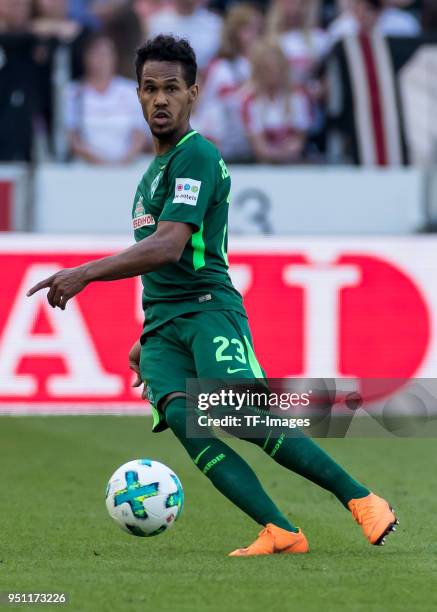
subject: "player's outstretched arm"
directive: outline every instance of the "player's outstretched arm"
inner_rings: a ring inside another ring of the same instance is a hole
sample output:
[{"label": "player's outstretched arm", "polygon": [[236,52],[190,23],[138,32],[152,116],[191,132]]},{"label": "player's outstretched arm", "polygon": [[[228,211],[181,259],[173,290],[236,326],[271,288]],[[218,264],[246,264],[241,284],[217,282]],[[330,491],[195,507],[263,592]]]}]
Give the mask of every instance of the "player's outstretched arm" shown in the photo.
[{"label": "player's outstretched arm", "polygon": [[191,225],[184,223],[167,221],[163,221],[158,224],[156,232],[147,238],[115,255],[95,260],[74,268],[61,270],[55,274],[39,282],[26,293],[29,297],[41,289],[48,288],[47,300],[53,308],[57,306],[63,310],[69,300],[85,288],[90,282],[117,280],[141,275],[159,269],[165,265],[179,261],[186,244],[191,236],[193,229]]}]

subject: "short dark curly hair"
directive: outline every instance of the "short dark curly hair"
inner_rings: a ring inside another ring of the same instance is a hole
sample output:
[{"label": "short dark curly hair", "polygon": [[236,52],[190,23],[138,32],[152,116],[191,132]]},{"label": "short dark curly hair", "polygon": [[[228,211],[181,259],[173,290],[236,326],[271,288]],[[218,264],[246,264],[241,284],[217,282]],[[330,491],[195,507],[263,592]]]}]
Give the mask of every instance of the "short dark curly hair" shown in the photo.
[{"label": "short dark curly hair", "polygon": [[149,60],[175,62],[182,64],[184,79],[189,88],[196,82],[197,64],[195,53],[188,41],[182,38],[181,39],[168,35],[160,34],[154,38],[146,41],[137,51],[136,56],[135,66],[138,83],[140,84],[144,63]]}]

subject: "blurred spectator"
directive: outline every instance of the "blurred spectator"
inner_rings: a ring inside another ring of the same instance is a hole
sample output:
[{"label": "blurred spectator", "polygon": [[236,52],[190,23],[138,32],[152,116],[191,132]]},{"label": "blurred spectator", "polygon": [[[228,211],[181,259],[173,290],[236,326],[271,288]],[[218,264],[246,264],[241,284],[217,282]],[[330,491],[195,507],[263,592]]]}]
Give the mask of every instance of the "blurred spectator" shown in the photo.
[{"label": "blurred spectator", "polygon": [[35,0],[35,14],[32,25],[33,31],[37,34],[44,36],[55,36],[68,42],[74,40],[81,31],[81,24],[68,16],[68,4],[67,0]]},{"label": "blurred spectator", "polygon": [[289,163],[301,160],[311,119],[308,99],[302,91],[297,91],[290,83],[290,73],[287,59],[276,40],[266,39],[257,43],[252,56],[252,70],[253,92],[245,102],[243,114],[247,129],[257,161],[267,163]]},{"label": "blurred spectator", "polygon": [[233,5],[226,16],[222,36],[222,43],[217,58],[210,63],[202,90],[202,99],[208,103],[236,90],[249,79],[251,74],[250,53],[255,42],[261,34],[263,22],[262,14],[252,5],[245,3]]},{"label": "blurred spectator", "polygon": [[149,36],[153,37],[161,33],[168,33],[188,39],[195,51],[200,72],[204,71],[219,49],[222,24],[221,18],[204,7],[203,0],[174,0],[174,8],[166,8],[161,11],[153,13],[149,17],[148,32]]},{"label": "blurred spectator", "polygon": [[33,157],[34,132],[42,111],[42,95],[39,68],[33,58],[35,41],[31,35],[25,34],[20,35],[0,34],[0,161],[31,161]]},{"label": "blurred spectator", "polygon": [[403,66],[401,78],[399,80],[399,91],[402,104],[402,117],[409,162],[415,165],[428,166],[435,166],[437,162],[437,124],[435,120],[437,101],[437,89],[433,80],[429,76],[437,73],[437,37],[432,38],[428,36],[419,50],[415,49],[413,53],[413,59]]},{"label": "blurred spectator", "polygon": [[337,16],[339,11],[338,4],[337,0],[322,0],[320,10],[320,17],[323,27],[325,27]]},{"label": "blurred spectator", "polygon": [[83,72],[82,58],[83,52],[83,47],[86,39],[90,34],[90,30],[68,16],[68,4],[67,0],[34,0],[34,17],[32,21],[32,30],[36,35],[45,40],[55,39],[62,44],[67,45],[70,50],[71,56],[71,73],[73,78],[79,78]]},{"label": "blurred spectator", "polygon": [[87,0],[88,7],[88,11],[93,15],[94,15],[104,23],[107,21],[105,20],[112,18],[114,14],[116,14],[119,9],[127,6],[130,2],[130,0]]},{"label": "blurred spectator", "polygon": [[288,59],[292,69],[293,82],[303,84],[308,81],[318,63],[326,53],[328,46],[327,34],[317,26],[319,8],[317,0],[273,0],[267,19],[269,35],[278,36],[283,51]]},{"label": "blurred spectator", "polygon": [[291,70],[291,76],[293,84],[305,88],[305,92],[309,97],[311,113],[310,142],[311,155],[317,157],[324,148],[324,116],[323,103],[324,91],[323,84],[318,73],[329,47],[327,34],[319,26],[321,3],[317,0],[274,0],[268,16],[268,27],[271,35],[278,36],[283,51],[288,59]]},{"label": "blurred spectator", "polygon": [[424,4],[422,16],[422,24],[424,32],[428,34],[435,34],[437,31],[437,0],[424,0]]},{"label": "blurred spectator", "polygon": [[118,60],[117,71],[119,75],[131,79],[136,79],[134,64],[134,59],[136,50],[144,40],[141,22],[136,14],[130,6],[123,6],[114,11],[112,15],[108,16],[103,31],[113,42],[116,49]]},{"label": "blurred spectator", "polygon": [[241,113],[242,104],[246,91],[246,84],[251,76],[250,52],[262,29],[263,21],[262,14],[252,5],[244,3],[231,7],[225,18],[220,51],[217,58],[212,61],[208,68],[205,81],[200,93],[200,100],[193,118],[193,124],[208,138],[216,143],[226,161],[247,161],[251,156],[251,148],[246,135]]},{"label": "blurred spectator", "polygon": [[385,5],[388,7],[393,7],[406,10],[412,14],[417,18],[420,18],[424,2],[424,0],[385,0]]},{"label": "blurred spectator", "polygon": [[0,32],[17,33],[28,31],[30,23],[31,11],[31,0],[0,0]]},{"label": "blurred spectator", "polygon": [[110,39],[103,35],[96,35],[87,42],[84,57],[85,75],[81,82],[72,83],[66,93],[66,125],[69,132],[71,148],[73,155],[94,164],[125,164],[134,160],[144,148],[147,138],[146,126],[136,94],[136,83],[115,75],[115,68],[117,59],[114,45]]},{"label": "blurred spectator", "polygon": [[95,29],[99,29],[110,19],[117,13],[120,8],[126,7],[130,4],[130,0],[68,0],[68,16],[85,26]]},{"label": "blurred spectator", "polygon": [[142,23],[144,32],[147,33],[148,29],[148,22],[150,17],[154,14],[165,10],[173,7],[173,0],[132,0],[132,8],[135,13],[139,19]]},{"label": "blurred spectator", "polygon": [[400,37],[416,36],[420,35],[421,30],[419,22],[410,14],[400,9],[392,7],[385,7],[383,0],[350,0],[349,5],[342,13],[330,26],[328,30],[331,44],[333,44],[343,37],[355,35],[363,31],[368,32],[374,29],[387,36]]},{"label": "blurred spectator", "polygon": [[33,157],[35,128],[40,121],[45,93],[49,90],[49,81],[44,80],[44,65],[38,55],[38,41],[29,33],[31,12],[31,0],[0,0],[0,161],[31,161]]},{"label": "blurred spectator", "polygon": [[68,16],[75,21],[79,23],[94,30],[100,29],[101,25],[100,21],[92,10],[92,0],[68,0]]}]

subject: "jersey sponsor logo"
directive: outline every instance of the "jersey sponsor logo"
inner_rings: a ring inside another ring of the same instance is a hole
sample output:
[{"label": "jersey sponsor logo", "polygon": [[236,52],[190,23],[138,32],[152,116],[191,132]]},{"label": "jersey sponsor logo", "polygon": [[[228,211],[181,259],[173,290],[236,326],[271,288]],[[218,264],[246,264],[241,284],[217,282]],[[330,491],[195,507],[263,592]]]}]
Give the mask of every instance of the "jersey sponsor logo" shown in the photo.
[{"label": "jersey sponsor logo", "polygon": [[175,182],[175,193],[173,203],[180,203],[189,205],[196,206],[200,190],[201,185],[201,181],[196,180],[188,178],[177,178]]},{"label": "jersey sponsor logo", "polygon": [[151,190],[151,197],[153,200],[154,194],[158,186],[163,174],[163,168],[165,168],[165,165],[158,174],[153,181],[151,185],[150,192]]},{"label": "jersey sponsor logo", "polygon": [[133,220],[133,226],[134,230],[138,229],[145,226],[151,226],[155,225],[155,221],[154,217],[150,214],[145,214],[139,217],[135,217]]},{"label": "jersey sponsor logo", "polygon": [[133,222],[133,226],[134,230],[138,229],[145,226],[150,226],[155,225],[155,221],[154,217],[150,214],[146,214],[143,202],[143,197],[144,196],[140,195],[138,200],[135,205]]},{"label": "jersey sponsor logo", "polygon": [[149,386],[151,385],[146,385],[146,395],[149,402],[153,405],[155,405],[155,400],[153,392],[151,387]]},{"label": "jersey sponsor logo", "polygon": [[138,200],[135,205],[135,207],[134,214],[135,218],[145,215],[145,209],[143,203],[143,196],[140,195]]}]

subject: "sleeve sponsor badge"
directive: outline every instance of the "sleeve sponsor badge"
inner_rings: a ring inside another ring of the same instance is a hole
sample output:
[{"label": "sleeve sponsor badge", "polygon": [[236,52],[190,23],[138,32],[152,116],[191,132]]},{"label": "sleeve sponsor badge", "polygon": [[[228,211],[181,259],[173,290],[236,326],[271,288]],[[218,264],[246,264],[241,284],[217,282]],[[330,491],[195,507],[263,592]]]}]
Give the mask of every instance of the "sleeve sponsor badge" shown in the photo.
[{"label": "sleeve sponsor badge", "polygon": [[175,192],[173,202],[174,203],[191,205],[192,206],[196,206],[201,186],[201,181],[196,180],[188,178],[176,178],[175,185]]}]

